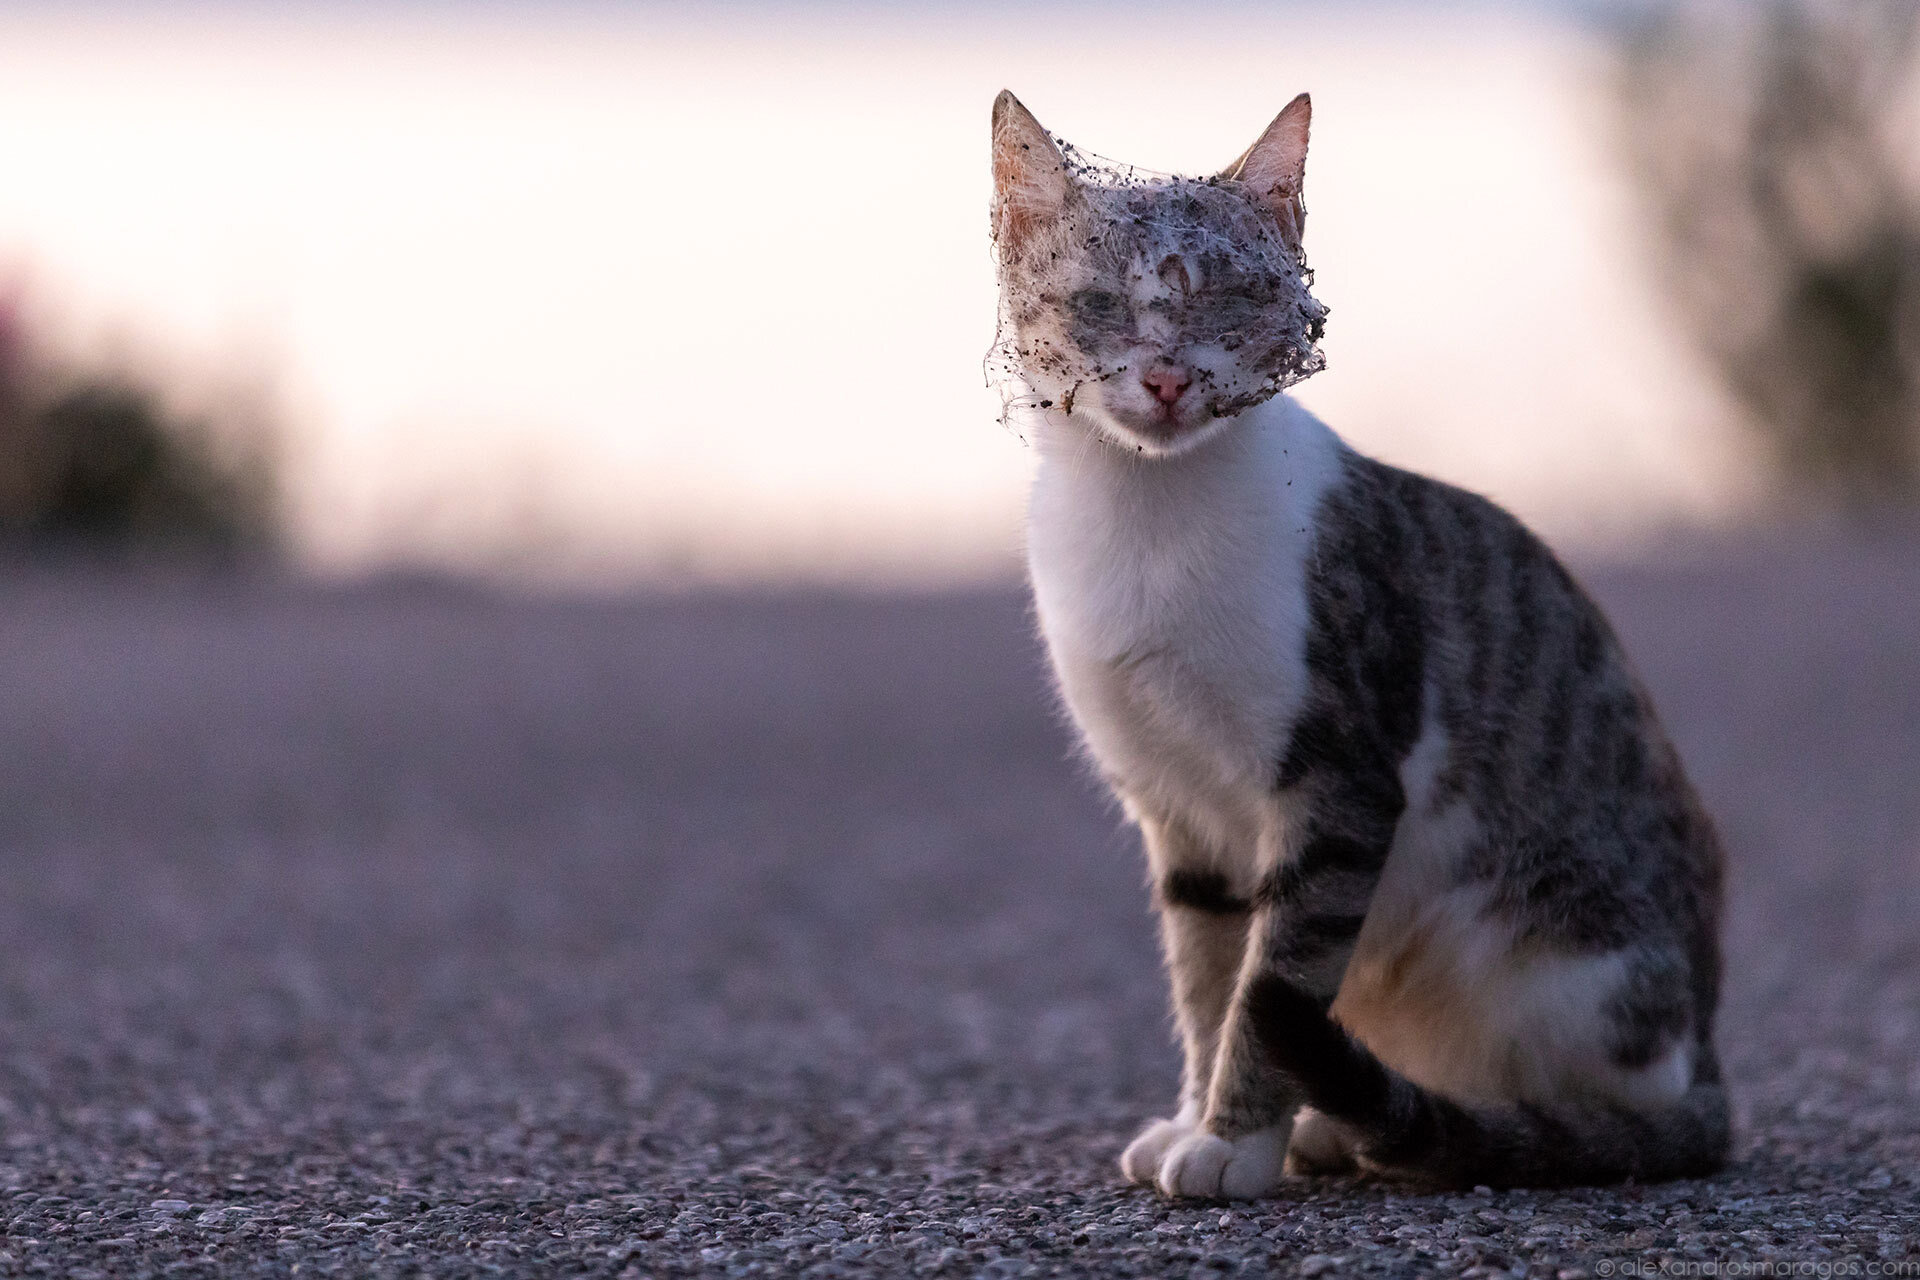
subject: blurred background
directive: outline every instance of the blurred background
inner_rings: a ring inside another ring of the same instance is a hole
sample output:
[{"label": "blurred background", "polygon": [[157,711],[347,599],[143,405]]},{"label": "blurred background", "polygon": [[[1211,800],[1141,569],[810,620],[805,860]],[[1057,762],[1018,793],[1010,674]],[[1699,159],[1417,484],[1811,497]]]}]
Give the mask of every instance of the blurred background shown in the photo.
[{"label": "blurred background", "polygon": [[[1176,1274],[1318,1254],[1382,1277],[1666,1248],[1717,1261],[1820,1239],[1853,1256],[1920,1258],[1920,787],[1920,108],[1913,1],[1027,4],[142,3],[0,3],[0,1176],[0,1274],[155,1275],[418,1274],[794,1274]],[[1342,1184],[1265,1218],[1162,1203],[1116,1184],[1119,1144],[1170,1099],[1177,1074],[1137,846],[1072,752],[1020,587],[1020,514],[1031,461],[982,377],[994,320],[986,118],[1003,85],[1088,151],[1164,170],[1216,170],[1302,88],[1315,96],[1307,248],[1330,314],[1326,369],[1298,393],[1361,449],[1494,495],[1547,534],[1596,592],[1634,655],[1731,850],[1723,1049],[1743,1134],[1734,1170],[1715,1181],[1552,1200],[1437,1200]]]},{"label": "blurred background", "polygon": [[[1455,5],[1198,5],[1171,22],[1141,6],[578,5],[6,5],[0,16],[0,441],[0,521],[12,529],[229,529],[300,567],[338,575],[397,563],[568,582],[823,581],[885,585],[1012,579],[1028,457],[995,420],[979,367],[992,327],[984,104],[1011,85],[1053,130],[1094,151],[1165,170],[1209,171],[1233,155],[1298,88],[1316,95],[1309,253],[1332,313],[1327,368],[1300,396],[1364,449],[1493,494],[1573,548],[1632,550],[1671,532],[1772,519],[1785,499],[1848,507],[1903,500],[1915,487],[1915,101],[1909,4]],[[181,452],[136,481],[122,436],[149,430]]]}]

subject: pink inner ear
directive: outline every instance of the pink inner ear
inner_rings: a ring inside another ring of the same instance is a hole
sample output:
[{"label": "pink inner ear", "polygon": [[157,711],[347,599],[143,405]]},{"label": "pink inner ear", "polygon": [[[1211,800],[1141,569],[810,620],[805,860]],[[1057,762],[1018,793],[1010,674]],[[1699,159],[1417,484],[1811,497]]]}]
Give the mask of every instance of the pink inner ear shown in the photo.
[{"label": "pink inner ear", "polygon": [[1044,214],[1037,206],[1033,167],[1036,161],[1029,144],[1024,144],[1012,137],[1003,137],[996,148],[1000,158],[996,166],[1002,213],[1001,230],[1010,242],[1017,244],[1032,234],[1040,224]]},{"label": "pink inner ear", "polygon": [[1256,153],[1252,156],[1242,179],[1264,195],[1268,193],[1294,195],[1301,189],[1304,167],[1304,147],[1296,152],[1289,147],[1277,146],[1270,150]]},{"label": "pink inner ear", "polygon": [[1297,250],[1301,245],[1305,217],[1301,197],[1312,110],[1308,95],[1300,94],[1280,113],[1240,163],[1236,176],[1259,196],[1279,222],[1283,237]]},{"label": "pink inner ear", "polygon": [[1071,186],[1061,153],[1034,116],[1007,90],[995,99],[992,121],[992,156],[998,206],[998,233],[1011,245],[1018,245],[1065,209]]},{"label": "pink inner ear", "polygon": [[1278,189],[1297,198],[1303,186],[1304,169],[1310,134],[1311,104],[1307,94],[1300,94],[1280,113],[1249,152],[1242,166],[1241,179],[1265,195]]},{"label": "pink inner ear", "polygon": [[1000,230],[1010,243],[1017,244],[1062,214],[1071,191],[1063,160],[1050,141],[1022,137],[1024,131],[1008,130],[995,139],[995,178],[1000,207]]}]

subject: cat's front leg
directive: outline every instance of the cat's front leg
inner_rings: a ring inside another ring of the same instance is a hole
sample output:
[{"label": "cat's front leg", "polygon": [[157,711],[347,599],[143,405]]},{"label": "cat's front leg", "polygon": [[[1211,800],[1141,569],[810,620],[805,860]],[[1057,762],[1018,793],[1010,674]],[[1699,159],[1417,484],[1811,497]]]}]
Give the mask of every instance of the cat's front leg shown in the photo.
[{"label": "cat's front leg", "polygon": [[1155,1181],[1161,1192],[1171,1196],[1230,1199],[1257,1198],[1271,1193],[1280,1183],[1298,1096],[1291,1082],[1269,1064],[1248,1024],[1248,989],[1266,967],[1267,937],[1274,927],[1271,910],[1264,906],[1250,920],[1249,942],[1218,1036],[1208,1092],[1198,1126],[1167,1145]]},{"label": "cat's front leg", "polygon": [[1199,843],[1177,823],[1141,820],[1160,923],[1162,945],[1183,1052],[1183,1072],[1179,1108],[1173,1117],[1151,1121],[1123,1152],[1122,1172],[1135,1183],[1154,1184],[1167,1151],[1198,1128],[1205,1114],[1220,1035],[1248,944],[1251,903],[1235,894],[1224,876],[1209,868]]},{"label": "cat's front leg", "polygon": [[1250,941],[1220,1033],[1202,1127],[1172,1143],[1163,1157],[1157,1183],[1168,1195],[1251,1199],[1272,1193],[1281,1180],[1292,1128],[1303,1099],[1298,1086],[1279,1069],[1268,1046],[1293,1032],[1285,1022],[1299,1006],[1291,997],[1302,992],[1322,1017],[1338,992],[1388,850],[1398,810],[1344,812],[1341,825],[1310,821],[1299,853],[1283,861],[1263,885],[1250,927]]}]

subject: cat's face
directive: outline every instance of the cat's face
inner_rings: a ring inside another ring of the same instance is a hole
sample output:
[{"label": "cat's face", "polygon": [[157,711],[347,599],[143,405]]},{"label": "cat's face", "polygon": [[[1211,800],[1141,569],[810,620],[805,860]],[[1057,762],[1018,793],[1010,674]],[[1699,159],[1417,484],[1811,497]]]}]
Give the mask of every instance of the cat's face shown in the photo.
[{"label": "cat's face", "polygon": [[1012,95],[1003,93],[994,111],[995,235],[1001,282],[1001,333],[992,358],[1019,386],[1010,403],[1065,414],[1115,443],[1148,455],[1172,454],[1194,446],[1243,411],[1321,367],[1316,347],[1326,310],[1309,294],[1298,239],[1304,216],[1299,199],[1309,112],[1305,96],[1295,100],[1245,156],[1217,178],[1138,181],[1123,174],[1098,174],[1069,148],[1063,152]]}]

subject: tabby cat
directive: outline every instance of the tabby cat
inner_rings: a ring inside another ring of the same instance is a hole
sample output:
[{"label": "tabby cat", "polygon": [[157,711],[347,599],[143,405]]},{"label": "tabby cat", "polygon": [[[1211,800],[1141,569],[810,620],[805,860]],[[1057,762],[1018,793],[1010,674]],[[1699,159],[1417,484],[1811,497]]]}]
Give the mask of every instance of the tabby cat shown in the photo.
[{"label": "tabby cat", "polygon": [[1028,552],[1038,615],[1061,691],[1099,771],[1142,832],[1185,1063],[1177,1113],[1149,1124],[1121,1157],[1126,1176],[1179,1197],[1270,1195],[1285,1174],[1356,1170],[1436,1184],[1550,1185],[1701,1175],[1724,1162],[1730,1126],[1712,1035],[1719,977],[1720,851],[1711,825],[1608,623],[1553,555],[1515,519],[1486,499],[1360,456],[1281,391],[1319,368],[1323,320],[1301,250],[1310,101],[1302,94],[1220,175],[1191,180],[1094,167],[1004,92],[993,108],[994,237],[1002,295],[998,362],[1014,421],[1037,445]]}]

